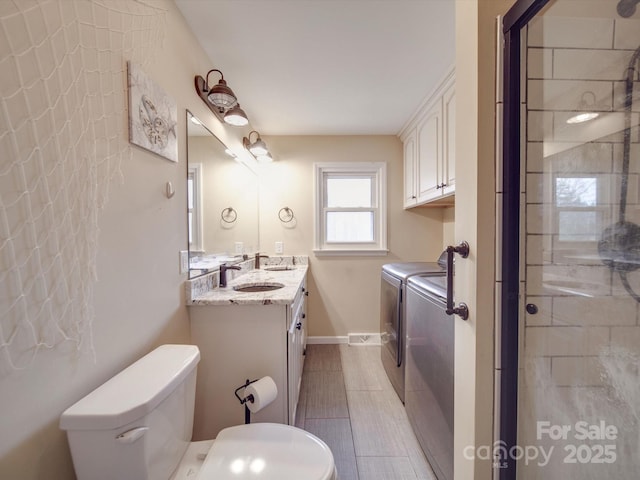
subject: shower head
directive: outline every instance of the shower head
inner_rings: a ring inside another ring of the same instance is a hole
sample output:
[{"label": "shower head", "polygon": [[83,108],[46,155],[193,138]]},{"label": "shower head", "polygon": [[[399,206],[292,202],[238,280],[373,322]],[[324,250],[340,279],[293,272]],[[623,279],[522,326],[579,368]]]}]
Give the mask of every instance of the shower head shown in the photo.
[{"label": "shower head", "polygon": [[617,11],[619,15],[625,18],[628,18],[635,14],[637,4],[640,3],[640,0],[620,0],[617,6]]}]

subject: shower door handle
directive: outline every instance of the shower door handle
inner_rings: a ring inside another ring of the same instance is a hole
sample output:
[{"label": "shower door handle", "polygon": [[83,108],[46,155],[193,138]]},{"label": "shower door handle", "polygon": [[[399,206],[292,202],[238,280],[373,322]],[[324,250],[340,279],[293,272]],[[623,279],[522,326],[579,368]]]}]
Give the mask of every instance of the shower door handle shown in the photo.
[{"label": "shower door handle", "polygon": [[455,314],[460,316],[463,320],[467,320],[469,315],[468,307],[465,303],[461,303],[456,307],[454,307],[453,292],[454,259],[454,254],[457,253],[463,258],[467,258],[469,254],[469,245],[465,240],[457,246],[448,246],[446,250],[447,254],[447,299],[446,312],[449,316]]}]

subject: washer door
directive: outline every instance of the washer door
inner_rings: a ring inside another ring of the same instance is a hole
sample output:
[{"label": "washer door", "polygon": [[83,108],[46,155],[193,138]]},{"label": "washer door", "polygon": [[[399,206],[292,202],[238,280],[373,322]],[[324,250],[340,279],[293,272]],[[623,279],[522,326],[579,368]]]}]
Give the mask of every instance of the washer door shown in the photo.
[{"label": "washer door", "polygon": [[382,271],[381,293],[380,325],[382,348],[386,350],[391,357],[395,360],[396,366],[400,366],[402,362],[401,353],[402,326],[400,321],[401,317],[400,313],[401,305],[401,293],[402,281]]}]

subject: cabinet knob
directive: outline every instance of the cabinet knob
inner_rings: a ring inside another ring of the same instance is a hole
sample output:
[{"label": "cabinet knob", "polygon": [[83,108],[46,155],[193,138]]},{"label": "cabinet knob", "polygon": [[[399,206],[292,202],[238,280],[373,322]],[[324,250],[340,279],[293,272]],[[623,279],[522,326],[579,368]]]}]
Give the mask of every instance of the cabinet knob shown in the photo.
[{"label": "cabinet knob", "polygon": [[302,323],[300,322],[299,321],[296,325],[296,329],[300,330],[302,326]]},{"label": "cabinet knob", "polygon": [[308,297],[309,296],[309,292],[307,290],[306,292],[305,290],[304,295]]},{"label": "cabinet knob", "polygon": [[304,319],[306,318],[306,314],[304,313],[302,313],[301,318]]}]

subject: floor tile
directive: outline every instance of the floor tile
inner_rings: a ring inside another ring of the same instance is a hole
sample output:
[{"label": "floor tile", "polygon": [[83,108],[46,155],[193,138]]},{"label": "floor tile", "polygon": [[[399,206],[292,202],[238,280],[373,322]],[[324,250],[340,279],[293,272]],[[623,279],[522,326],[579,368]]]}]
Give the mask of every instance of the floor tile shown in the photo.
[{"label": "floor tile", "polygon": [[417,480],[417,477],[408,458],[406,457],[357,457],[357,465],[360,476],[360,480]]},{"label": "floor tile", "polygon": [[388,379],[380,359],[380,347],[372,346],[349,347],[344,345],[309,345],[302,380],[296,425],[316,435],[327,443],[333,452],[340,480],[436,480],[414,434],[403,405]]},{"label": "floor tile", "polygon": [[340,355],[342,360],[345,386],[347,390],[383,390],[392,388],[391,384],[385,374],[380,357],[380,347],[370,346],[366,347],[360,346],[352,346],[341,344],[339,347]]},{"label": "floor tile", "polygon": [[306,355],[304,367],[304,371],[338,371],[342,370],[341,359],[339,351],[339,345],[335,344],[328,345],[308,344],[306,350]]},{"label": "floor tile", "polygon": [[310,419],[306,420],[305,427],[307,431],[317,436],[327,444],[333,453],[339,480],[358,480],[358,473],[356,465],[356,460],[351,431],[351,427],[349,419]]},{"label": "floor tile", "polygon": [[409,422],[407,418],[406,421],[400,423],[400,427],[403,433],[403,439],[407,453],[409,459],[418,479],[419,480],[437,480],[435,475],[424,454]]},{"label": "floor tile", "polygon": [[390,392],[380,391],[348,391],[347,394],[356,456],[408,456],[403,439],[403,433],[398,423],[398,413],[393,411],[394,403],[390,401]]},{"label": "floor tile", "polygon": [[338,371],[310,371],[305,373],[306,419],[315,418],[348,418],[349,416],[342,372]]}]

